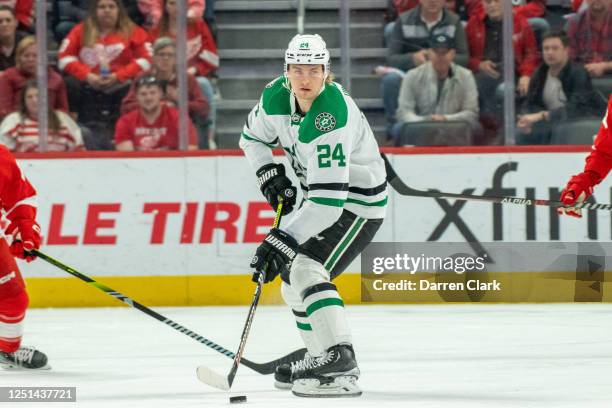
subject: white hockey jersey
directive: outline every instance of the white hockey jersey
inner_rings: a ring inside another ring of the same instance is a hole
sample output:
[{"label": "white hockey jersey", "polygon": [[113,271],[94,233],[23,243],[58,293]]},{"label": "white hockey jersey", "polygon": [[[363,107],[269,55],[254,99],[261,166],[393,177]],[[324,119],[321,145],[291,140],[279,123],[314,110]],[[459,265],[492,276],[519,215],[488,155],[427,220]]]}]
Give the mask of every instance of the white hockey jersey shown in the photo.
[{"label": "white hockey jersey", "polygon": [[[300,223],[318,221],[311,219],[305,219],[308,212],[304,207],[313,205],[336,208],[337,220],[343,208],[363,218],[372,219],[385,217],[387,198],[386,172],[379,152],[379,148],[366,118],[346,91],[336,82],[329,83],[314,101],[309,111],[303,116],[296,107],[296,101],[289,88],[285,77],[281,76],[267,85],[258,104],[250,112],[243,129],[240,144],[254,170],[273,162],[271,148],[281,145],[299,180],[307,202],[291,223],[294,227]],[[302,233],[294,231],[299,242],[308,237],[311,232],[317,233],[330,225],[320,225]]]}]

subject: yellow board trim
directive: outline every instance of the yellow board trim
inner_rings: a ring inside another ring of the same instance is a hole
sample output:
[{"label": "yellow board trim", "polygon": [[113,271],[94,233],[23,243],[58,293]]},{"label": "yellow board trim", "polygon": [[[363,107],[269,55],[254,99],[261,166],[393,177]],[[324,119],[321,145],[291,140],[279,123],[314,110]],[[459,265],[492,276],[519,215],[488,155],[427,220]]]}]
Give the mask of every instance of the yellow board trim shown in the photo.
[{"label": "yellow board trim", "polygon": [[[94,279],[146,306],[193,306],[216,305],[247,305],[251,303],[255,285],[247,275],[205,275],[199,276],[97,277]],[[502,302],[573,302],[577,301],[596,302],[612,302],[612,272],[605,272],[599,290],[595,292],[589,277],[579,276],[577,281],[575,273],[559,273],[545,272],[541,273],[513,272],[511,273],[489,273],[489,279],[494,278],[500,280],[506,289],[501,293],[487,293],[479,298],[479,302],[493,303]],[[27,278],[26,282],[32,308],[49,307],[96,307],[119,306],[124,304],[89,284],[72,277],[63,278]],[[360,274],[343,274],[334,280],[345,304],[370,304],[361,301],[362,289],[366,290],[366,279],[362,282]],[[372,303],[425,303],[470,302],[470,297],[460,293],[451,293],[441,294],[437,291],[426,291],[411,296],[409,301],[396,301],[392,298],[376,301]],[[265,285],[260,302],[262,304],[284,304],[280,292],[280,279],[276,279],[273,283]],[[411,278],[425,278],[417,275]],[[431,280],[433,275],[427,275]]]}]

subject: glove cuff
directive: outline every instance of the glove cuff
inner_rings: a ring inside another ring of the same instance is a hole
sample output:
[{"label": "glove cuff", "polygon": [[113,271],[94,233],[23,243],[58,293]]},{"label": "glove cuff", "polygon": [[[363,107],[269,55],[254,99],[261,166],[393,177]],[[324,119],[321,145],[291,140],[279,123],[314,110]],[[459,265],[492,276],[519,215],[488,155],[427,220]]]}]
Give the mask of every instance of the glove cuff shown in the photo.
[{"label": "glove cuff", "polygon": [[[276,228],[272,228],[267,238],[266,239],[269,243],[285,254],[290,260],[294,259],[297,255],[297,250],[299,245],[296,239],[286,232],[280,229]],[[275,242],[268,241],[268,238],[271,236],[279,240],[288,248],[282,248]]]},{"label": "glove cuff", "polygon": [[572,184],[575,183],[579,184],[583,186],[587,186],[591,188],[598,184],[601,180],[600,176],[595,172],[591,170],[586,171],[573,176],[570,180],[568,184]]},{"label": "glove cuff", "polygon": [[263,191],[265,187],[274,177],[281,176],[285,176],[285,167],[281,164],[272,163],[267,165],[263,166],[256,171],[257,181],[257,186]]},{"label": "glove cuff", "polygon": [[27,204],[23,204],[18,206],[11,211],[5,217],[12,222],[16,220],[23,219],[30,219],[35,222],[36,214],[36,207]]}]

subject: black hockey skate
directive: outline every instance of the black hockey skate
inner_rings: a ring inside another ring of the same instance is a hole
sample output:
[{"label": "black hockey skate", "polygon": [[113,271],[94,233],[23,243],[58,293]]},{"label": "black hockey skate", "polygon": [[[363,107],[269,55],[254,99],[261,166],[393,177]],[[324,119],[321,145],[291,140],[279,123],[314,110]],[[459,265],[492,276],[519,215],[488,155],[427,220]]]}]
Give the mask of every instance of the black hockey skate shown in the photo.
[{"label": "black hockey skate", "polygon": [[12,353],[0,352],[0,367],[7,369],[29,369],[33,370],[42,369],[51,369],[47,364],[48,358],[43,352],[31,347],[22,346],[16,351]]},{"label": "black hockey skate", "polygon": [[323,356],[314,359],[307,369],[293,371],[291,379],[293,384],[292,391],[294,395],[302,397],[359,397],[362,393],[356,383],[360,373],[352,346],[347,344],[339,344],[328,349]]},{"label": "black hockey skate", "polygon": [[274,374],[275,380],[274,386],[279,389],[287,390],[292,388],[292,382],[291,378],[293,373],[299,370],[305,370],[314,366],[312,365],[317,358],[311,356],[308,352],[306,352],[303,359],[296,361],[292,362],[289,364],[283,364],[277,367]]}]

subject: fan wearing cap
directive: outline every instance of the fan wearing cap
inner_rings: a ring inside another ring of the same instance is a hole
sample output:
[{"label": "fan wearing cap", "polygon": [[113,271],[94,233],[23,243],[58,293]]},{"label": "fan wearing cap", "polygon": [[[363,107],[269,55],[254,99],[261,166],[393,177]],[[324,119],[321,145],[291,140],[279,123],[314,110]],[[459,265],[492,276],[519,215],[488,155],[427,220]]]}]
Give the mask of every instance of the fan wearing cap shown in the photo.
[{"label": "fan wearing cap", "polygon": [[[135,90],[138,108],[120,117],[115,128],[115,146],[118,151],[132,151],[177,150],[179,146],[178,128],[179,118],[179,113],[177,109],[168,106],[162,102],[164,93],[163,85],[158,78],[151,76],[144,76],[137,80]],[[188,118],[188,150],[197,150],[197,135],[192,122]]]},{"label": "fan wearing cap", "polygon": [[[387,197],[386,174],[377,143],[365,117],[342,86],[334,81],[330,69],[330,56],[325,43],[319,35],[297,35],[290,42],[285,54],[284,75],[275,79],[266,86],[259,101],[247,117],[240,140],[240,145],[256,174],[257,184],[273,209],[282,201],[284,215],[293,211],[292,219],[271,230],[257,249],[250,266],[255,269],[254,280],[263,272],[266,284],[281,275],[283,297],[295,317],[298,330],[308,350],[304,359],[278,368],[275,377],[277,387],[291,389],[295,395],[309,397],[329,397],[358,396],[361,392],[356,382],[360,374],[352,344],[352,338],[345,316],[344,303],[333,281],[360,253],[372,239],[382,223],[386,211]],[[272,153],[274,147],[282,148],[292,171],[274,160]],[[296,206],[297,183],[304,198],[301,206]]]},{"label": "fan wearing cap", "polygon": [[456,55],[453,38],[443,34],[438,34],[430,37],[430,47],[428,51],[428,61],[416,68],[409,71],[403,80],[400,88],[399,105],[397,113],[398,123],[393,126],[391,133],[397,145],[406,144],[415,144],[416,135],[421,132],[431,131],[432,127],[422,126],[423,122],[436,122],[440,124],[433,129],[437,132],[444,127],[444,122],[464,122],[473,130],[477,129],[478,111],[478,97],[476,85],[473,75],[469,70],[458,65],[453,62]]}]

